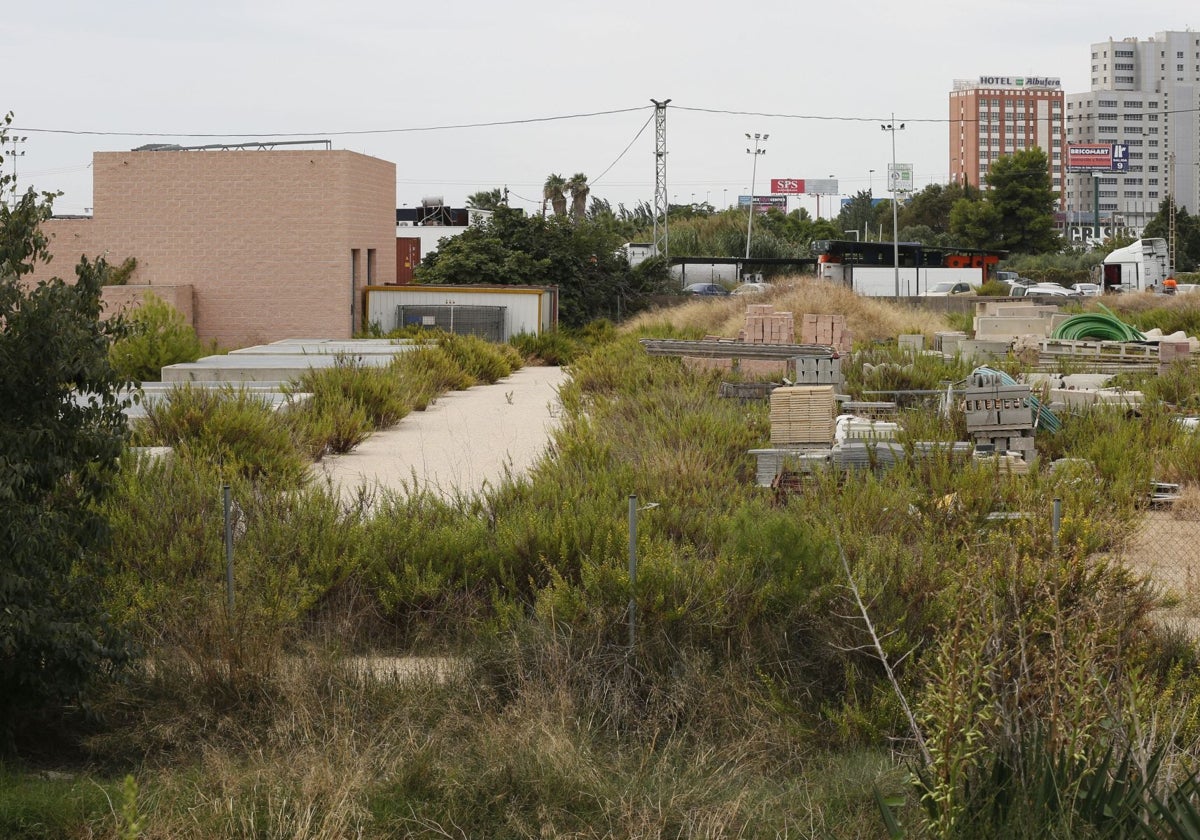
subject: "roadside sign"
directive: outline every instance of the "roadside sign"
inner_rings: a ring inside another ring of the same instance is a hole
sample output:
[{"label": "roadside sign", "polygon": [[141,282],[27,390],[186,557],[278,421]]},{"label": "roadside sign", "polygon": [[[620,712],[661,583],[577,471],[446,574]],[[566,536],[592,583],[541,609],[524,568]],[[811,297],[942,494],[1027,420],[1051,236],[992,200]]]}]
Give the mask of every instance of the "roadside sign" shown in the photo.
[{"label": "roadside sign", "polygon": [[1067,145],[1067,170],[1073,173],[1128,171],[1129,163],[1128,144],[1112,143],[1082,143]]},{"label": "roadside sign", "polygon": [[888,189],[892,192],[909,192],[913,191],[913,165],[896,163],[888,165]]}]

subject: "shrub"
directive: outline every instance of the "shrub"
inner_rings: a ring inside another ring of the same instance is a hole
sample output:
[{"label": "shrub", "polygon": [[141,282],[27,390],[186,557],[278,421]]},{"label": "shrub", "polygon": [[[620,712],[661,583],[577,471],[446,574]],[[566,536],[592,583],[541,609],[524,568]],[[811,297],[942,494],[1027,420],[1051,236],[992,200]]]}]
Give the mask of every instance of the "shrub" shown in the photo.
[{"label": "shrub", "polygon": [[110,358],[114,367],[123,375],[136,381],[160,381],[162,368],[172,364],[197,361],[205,351],[193,328],[185,322],[183,314],[153,293],[148,293],[142,303],[127,316],[127,332],[110,347]]},{"label": "shrub", "polygon": [[512,338],[509,343],[516,348],[527,361],[539,361],[547,365],[559,366],[568,364],[581,354],[583,348],[579,342],[570,338],[562,331],[550,331],[535,335],[522,333]]},{"label": "shrub", "polygon": [[509,375],[523,363],[517,349],[509,345],[496,345],[476,336],[462,335],[443,335],[437,338],[437,345],[454,361],[477,382],[491,384]]},{"label": "shrub", "polygon": [[286,486],[300,483],[306,473],[306,463],[294,445],[288,429],[262,397],[249,391],[228,386],[221,389],[204,389],[185,384],[171,389],[168,398],[147,406],[147,417],[134,429],[134,443],[141,445],[174,446],[182,456],[192,461],[220,464],[226,476],[235,475],[281,483]]}]

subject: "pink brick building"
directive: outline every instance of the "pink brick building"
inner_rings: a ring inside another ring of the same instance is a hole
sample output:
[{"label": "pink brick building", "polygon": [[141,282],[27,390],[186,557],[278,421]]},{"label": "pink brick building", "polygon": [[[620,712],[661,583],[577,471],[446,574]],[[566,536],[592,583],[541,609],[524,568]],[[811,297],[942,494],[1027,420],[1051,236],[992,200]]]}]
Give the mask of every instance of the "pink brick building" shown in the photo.
[{"label": "pink brick building", "polygon": [[114,265],[134,256],[139,263],[127,286],[107,290],[106,301],[116,307],[150,289],[188,314],[202,340],[216,338],[223,346],[234,347],[292,337],[348,338],[361,325],[364,287],[396,282],[395,164],[348,151],[210,151],[166,150],[94,153],[93,217],[89,219],[52,219],[45,224],[55,262],[39,268],[34,280],[56,275],[72,280],[80,255],[105,256]]}]

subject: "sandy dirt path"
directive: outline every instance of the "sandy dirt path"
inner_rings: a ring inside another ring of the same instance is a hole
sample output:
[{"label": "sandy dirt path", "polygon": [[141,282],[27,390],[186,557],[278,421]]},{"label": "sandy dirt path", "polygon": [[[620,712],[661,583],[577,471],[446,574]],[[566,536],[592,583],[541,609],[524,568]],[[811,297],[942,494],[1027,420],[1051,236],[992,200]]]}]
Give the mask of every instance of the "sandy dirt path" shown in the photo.
[{"label": "sandy dirt path", "polygon": [[343,498],[352,498],[362,486],[402,492],[425,489],[451,499],[458,494],[472,495],[498,483],[508,468],[515,475],[523,474],[546,452],[551,434],[557,424],[560,408],[558,389],[567,376],[560,367],[524,367],[496,384],[443,394],[423,412],[412,412],[390,430],[376,432],[349,454],[327,457],[313,467],[316,476],[340,487]]}]

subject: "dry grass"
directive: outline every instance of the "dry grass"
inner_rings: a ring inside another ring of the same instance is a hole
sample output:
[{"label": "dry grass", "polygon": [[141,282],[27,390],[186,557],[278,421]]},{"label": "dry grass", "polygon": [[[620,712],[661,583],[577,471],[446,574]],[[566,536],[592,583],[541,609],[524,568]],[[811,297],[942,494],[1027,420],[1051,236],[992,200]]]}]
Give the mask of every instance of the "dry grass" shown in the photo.
[{"label": "dry grass", "polygon": [[658,309],[636,316],[626,327],[633,331],[646,330],[665,323],[679,330],[733,338],[744,325],[746,306],[752,304],[771,304],[779,311],[790,311],[798,318],[804,314],[845,314],[855,343],[894,338],[900,333],[920,333],[928,336],[950,327],[943,313],[891,304],[883,300],[860,296],[849,289],[809,277],[795,276],[776,280],[777,288],[760,296],[694,300],[668,309]]}]

